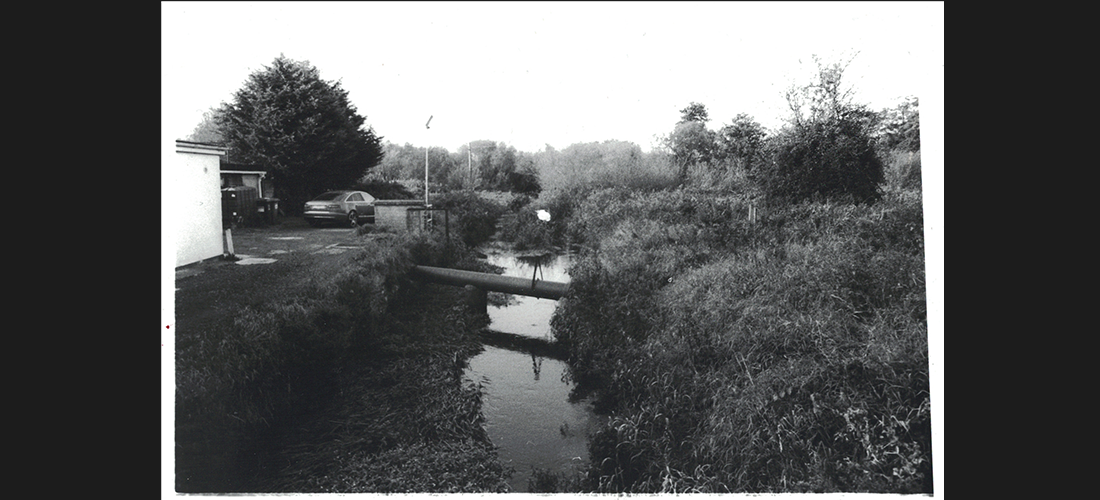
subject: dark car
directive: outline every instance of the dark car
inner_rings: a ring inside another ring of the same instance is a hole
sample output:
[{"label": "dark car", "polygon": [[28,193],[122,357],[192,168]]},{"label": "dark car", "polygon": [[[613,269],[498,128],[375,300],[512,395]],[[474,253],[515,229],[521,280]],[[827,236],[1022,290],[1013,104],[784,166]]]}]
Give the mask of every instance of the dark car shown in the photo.
[{"label": "dark car", "polygon": [[366,192],[350,191],[329,191],[318,196],[304,205],[304,218],[311,225],[315,227],[325,223],[346,224],[356,227],[362,222],[374,223],[374,206],[375,198]]}]

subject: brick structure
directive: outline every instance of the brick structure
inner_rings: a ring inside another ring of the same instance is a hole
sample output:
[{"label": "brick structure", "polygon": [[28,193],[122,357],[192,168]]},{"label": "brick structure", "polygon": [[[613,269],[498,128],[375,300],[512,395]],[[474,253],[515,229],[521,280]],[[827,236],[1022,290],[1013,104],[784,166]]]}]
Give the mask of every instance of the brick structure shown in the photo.
[{"label": "brick structure", "polygon": [[425,207],[425,202],[416,200],[376,200],[374,204],[375,206],[375,225],[379,227],[385,227],[396,232],[407,232],[413,229],[409,227],[409,221],[407,210],[412,207]]}]

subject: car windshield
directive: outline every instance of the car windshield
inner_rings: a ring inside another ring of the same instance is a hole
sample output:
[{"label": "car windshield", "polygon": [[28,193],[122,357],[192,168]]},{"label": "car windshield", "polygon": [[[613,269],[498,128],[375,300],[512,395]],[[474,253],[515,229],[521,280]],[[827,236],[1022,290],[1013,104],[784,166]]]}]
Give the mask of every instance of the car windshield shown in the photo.
[{"label": "car windshield", "polygon": [[344,194],[343,192],[327,192],[313,199],[312,201],[331,201]]}]

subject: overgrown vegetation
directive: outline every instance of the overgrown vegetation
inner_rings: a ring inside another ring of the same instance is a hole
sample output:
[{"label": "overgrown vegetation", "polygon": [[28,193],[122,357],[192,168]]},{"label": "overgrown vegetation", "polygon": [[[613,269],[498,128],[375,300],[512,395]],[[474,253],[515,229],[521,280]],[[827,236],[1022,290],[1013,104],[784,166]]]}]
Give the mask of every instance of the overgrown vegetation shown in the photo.
[{"label": "overgrown vegetation", "polygon": [[[583,480],[571,481],[544,470],[531,483],[535,491],[650,492],[931,492],[933,478],[919,135],[915,98],[889,112],[873,113],[851,102],[840,82],[844,65],[819,66],[819,80],[789,93],[792,115],[790,126],[770,135],[743,114],[717,134],[706,130],[706,108],[692,102],[666,143],[668,181],[642,189],[589,182],[555,190],[505,216],[501,236],[523,246],[574,244],[582,250],[570,272],[572,287],[553,318],[554,336],[567,351],[576,396],[595,395],[598,409],[612,419],[590,442],[591,469]],[[627,163],[606,165],[602,160],[589,162],[588,170],[606,168],[605,178],[629,178]],[[557,227],[534,219],[534,210],[553,207]]]},{"label": "overgrown vegetation", "polygon": [[[575,193],[560,190],[556,190],[536,200],[525,198],[517,198],[508,206],[508,210],[501,220],[500,240],[512,243],[514,249],[519,251],[536,250],[562,250],[572,242],[572,236],[569,232],[569,224],[578,199]],[[540,210],[549,214],[550,220],[542,220],[537,216]]]},{"label": "overgrown vegetation", "polygon": [[[475,333],[486,319],[465,312],[455,291],[418,284],[405,278],[408,269],[416,264],[486,270],[461,243],[446,245],[435,236],[396,235],[383,239],[363,239],[364,248],[343,267],[316,269],[299,285],[263,290],[217,315],[219,320],[199,325],[181,317],[176,359],[177,489],[182,492],[283,491],[494,491],[504,488],[507,472],[494,460],[495,453],[480,424],[480,390],[455,376],[467,358],[481,349]],[[255,457],[272,455],[255,451],[276,442],[284,449],[279,464],[257,463]],[[378,476],[356,476],[362,467],[380,467],[388,473]],[[323,408],[335,402],[345,417],[337,418]],[[287,430],[310,429],[304,435]]]},{"label": "overgrown vegetation", "polygon": [[602,492],[717,492],[838,491],[919,492],[931,489],[931,434],[921,205],[918,196],[890,195],[875,206],[810,201],[770,211],[754,223],[747,220],[747,201],[696,196],[687,191],[640,194],[607,189],[592,196],[579,209],[576,220],[590,249],[571,270],[572,289],[553,319],[555,337],[569,348],[571,371],[581,390],[599,394],[600,409],[614,417],[590,444],[593,465],[586,488]]},{"label": "overgrown vegetation", "polygon": [[472,192],[471,191],[448,193],[433,199],[432,203],[433,207],[447,209],[449,213],[451,230],[455,231],[461,241],[469,248],[473,248],[486,242],[494,235],[498,220],[505,211],[503,207]]}]

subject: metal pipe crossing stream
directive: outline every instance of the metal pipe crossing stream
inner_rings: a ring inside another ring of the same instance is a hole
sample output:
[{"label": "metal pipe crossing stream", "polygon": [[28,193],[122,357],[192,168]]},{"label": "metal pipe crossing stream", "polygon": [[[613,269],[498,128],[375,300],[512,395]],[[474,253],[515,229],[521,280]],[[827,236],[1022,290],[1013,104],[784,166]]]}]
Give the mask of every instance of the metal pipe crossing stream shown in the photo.
[{"label": "metal pipe crossing stream", "polygon": [[472,286],[485,291],[491,291],[557,300],[564,296],[568,289],[569,283],[530,279],[521,277],[505,276],[494,274],[426,266],[415,266],[412,271],[413,276],[424,281],[455,286]]}]

